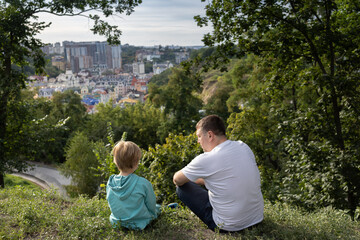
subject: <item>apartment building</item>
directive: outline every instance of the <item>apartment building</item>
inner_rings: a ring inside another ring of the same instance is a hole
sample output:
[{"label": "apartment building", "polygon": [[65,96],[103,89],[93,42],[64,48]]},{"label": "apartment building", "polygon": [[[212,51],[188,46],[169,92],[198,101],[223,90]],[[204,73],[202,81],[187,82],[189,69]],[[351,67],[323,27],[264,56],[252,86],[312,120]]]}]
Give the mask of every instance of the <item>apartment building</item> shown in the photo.
[{"label": "apartment building", "polygon": [[64,41],[63,44],[65,56],[66,61],[68,65],[74,73],[78,73],[82,70],[88,70],[97,72],[101,72],[107,69],[120,69],[122,64],[121,55],[121,45],[110,45],[106,42],[101,42],[97,41],[93,42],[74,42]]}]

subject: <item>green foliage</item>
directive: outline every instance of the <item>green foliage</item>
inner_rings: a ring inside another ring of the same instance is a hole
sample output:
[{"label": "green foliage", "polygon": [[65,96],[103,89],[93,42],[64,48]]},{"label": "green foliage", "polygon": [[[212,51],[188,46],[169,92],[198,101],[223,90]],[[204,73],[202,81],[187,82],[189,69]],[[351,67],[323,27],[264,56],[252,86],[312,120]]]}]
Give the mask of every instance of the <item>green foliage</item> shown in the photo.
[{"label": "green foliage", "polygon": [[[133,12],[134,7],[138,6],[142,0],[114,2],[116,1],[61,1],[23,0],[21,1],[0,1],[0,68],[0,187],[4,187],[3,175],[7,169],[19,170],[23,169],[22,159],[15,161],[8,159],[9,151],[7,147],[6,142],[10,139],[7,132],[8,115],[9,115],[8,103],[12,101],[17,101],[20,93],[21,89],[25,88],[25,84],[27,80],[26,71],[29,66],[33,65],[36,74],[40,74],[44,73],[45,60],[41,48],[43,45],[40,40],[35,37],[51,24],[43,22],[39,22],[37,14],[43,12],[60,16],[85,16],[92,20],[94,24],[91,30],[96,34],[104,35],[110,44],[120,44],[119,38],[122,32],[116,26],[112,26],[100,18],[99,11],[104,17],[108,17],[114,14],[121,13],[129,14]],[[87,14],[94,11],[97,14]]]},{"label": "green foliage", "polygon": [[328,140],[320,135],[314,135],[315,129],[313,129],[314,124],[311,124],[312,118],[309,114],[306,120],[300,117],[296,120],[290,121],[280,127],[282,131],[288,131],[292,129],[292,135],[283,139],[288,157],[284,167],[285,173],[280,198],[298,205],[313,209],[322,206],[332,206],[343,209],[350,209],[350,214],[354,217],[355,209],[349,208],[351,201],[358,201],[359,197],[357,191],[360,179],[359,170],[360,162],[357,148],[351,148],[344,150],[337,148]]},{"label": "green foliage", "polygon": [[[101,182],[100,187],[98,194],[100,197],[104,197],[106,193],[106,184],[111,175],[118,174],[119,170],[114,162],[113,156],[111,153],[115,145],[112,127],[110,121],[108,124],[108,128],[107,139],[108,143],[103,145],[103,141],[99,141],[94,150],[94,152],[96,156],[98,164],[97,168],[98,174],[95,176],[99,177]],[[127,136],[127,132],[124,132],[122,137],[121,140],[125,141]]]},{"label": "green foliage", "polygon": [[139,50],[139,47],[137,47],[129,45],[123,45],[122,48],[121,56],[122,58],[122,63],[125,64],[132,64],[135,60],[136,51]]},{"label": "green foliage", "polygon": [[84,124],[86,116],[86,109],[82,103],[80,95],[76,94],[73,90],[67,90],[64,92],[54,92],[52,100],[54,106],[50,114],[56,119],[64,119],[69,118],[66,125],[72,133],[73,132],[82,128]]},{"label": "green foliage", "polygon": [[10,175],[5,175],[4,182],[5,182],[5,186],[8,187],[23,186],[30,189],[39,189],[39,186],[38,186],[31,182],[22,178],[16,176]]},{"label": "green foliage", "polygon": [[205,105],[203,109],[204,109],[207,115],[214,114],[218,115],[219,116],[223,119],[227,119],[228,118],[230,113],[228,108],[224,102],[225,102],[229,99],[231,92],[233,89],[232,85],[224,81],[220,78],[217,82],[214,92],[208,100],[207,104]]},{"label": "green foliage", "polygon": [[32,160],[51,163],[64,161],[64,148],[69,137],[76,130],[83,127],[85,116],[85,109],[82,104],[79,96],[70,91],[63,93],[56,93],[53,102],[44,98],[34,98],[34,93],[27,90],[23,90],[19,99],[15,101],[10,101],[8,105],[9,112],[7,117],[8,121],[7,126],[7,132],[8,140],[4,143],[7,150],[6,154],[9,162],[13,161],[13,168],[17,161],[20,165],[25,160]]},{"label": "green foliage", "polygon": [[347,214],[329,207],[321,209],[313,213],[307,213],[298,208],[293,208],[286,204],[271,204],[265,201],[264,222],[256,228],[235,234],[224,234],[214,233],[207,229],[203,223],[186,208],[181,207],[175,210],[163,208],[162,214],[143,231],[137,231],[122,229],[112,229],[109,220],[110,210],[105,199],[79,197],[74,199],[66,200],[62,199],[56,192],[31,189],[18,186],[0,190],[0,238],[5,239],[102,239],[157,239],[161,240],[170,239],[218,239],[222,240],[243,239],[317,239],[321,240],[336,239],[360,239],[360,234],[358,230],[360,227],[359,222],[352,221]]},{"label": "green foliage", "polygon": [[110,102],[106,104],[99,104],[97,107],[98,112],[90,116],[90,118],[84,130],[91,140],[96,141],[102,140],[102,141],[106,142],[107,130],[107,124],[111,123],[113,134],[113,138],[115,142],[121,139],[124,132],[127,132],[127,139],[136,143],[142,148],[145,148],[150,145],[151,146],[163,142],[168,132],[160,132],[162,124],[165,120],[165,116],[161,110],[149,104],[143,104],[139,103],[132,106],[130,105],[125,108],[117,107],[114,108]]},{"label": "green foliage", "polygon": [[[252,53],[258,57],[258,65],[268,69],[263,76],[265,85],[250,95],[251,100],[256,100],[255,95],[260,96],[260,103],[268,102],[269,111],[265,111],[266,120],[273,125],[270,135],[259,135],[259,139],[268,141],[268,146],[282,159],[277,163],[283,169],[275,175],[284,179],[281,198],[312,208],[317,204],[323,206],[331,205],[343,209],[348,209],[353,217],[360,201],[359,182],[360,177],[359,150],[360,136],[355,124],[358,124],[360,100],[359,83],[359,34],[358,36],[360,17],[357,4],[349,1],[286,1],[282,0],[272,1],[234,1],[221,0],[208,2],[205,17],[196,16],[195,18],[200,26],[212,24],[214,31],[204,36],[204,43],[211,47],[216,46],[216,50],[209,57],[209,62],[217,66],[222,64],[226,58]],[[260,104],[250,101],[247,106],[259,122],[264,115],[254,111]],[[269,152],[264,145],[257,152],[262,157],[264,152]],[[238,83],[243,83],[240,79],[234,82],[237,88],[243,89]],[[264,131],[254,127],[254,132],[258,134]],[[260,83],[260,78],[250,81]],[[247,107],[243,117],[250,112]],[[227,103],[234,103],[231,96]],[[262,123],[258,122],[255,126],[261,127]],[[242,95],[242,91],[235,92]],[[270,97],[270,101],[265,96]]]},{"label": "green foliage", "polygon": [[44,71],[45,71],[46,75],[49,77],[47,78],[56,78],[62,71],[58,68],[52,65],[51,58],[49,59],[47,59]]},{"label": "green foliage", "polygon": [[[152,77],[148,86],[149,88],[156,87],[152,85],[154,85],[159,86],[157,87],[162,86],[167,84],[169,80],[169,74],[170,76],[172,72],[171,68],[169,68],[159,74],[155,75]],[[148,91],[151,92],[151,90]]]},{"label": "green foliage", "polygon": [[[7,126],[7,133],[8,139],[5,143],[5,147],[7,148],[6,156],[9,166],[17,167],[18,170],[20,164],[25,164],[24,167],[26,166],[25,160],[32,160],[46,162],[58,162],[62,157],[65,143],[61,144],[64,141],[63,136],[67,131],[65,124],[66,124],[66,119],[55,119],[49,115],[53,106],[51,102],[43,98],[33,99],[31,92],[29,96],[24,96],[29,93],[23,93],[23,97],[16,101],[9,102],[8,107],[9,113],[7,117],[8,121]],[[10,167],[7,171],[11,171]]]},{"label": "green foliage", "polygon": [[149,90],[149,99],[155,106],[164,108],[164,112],[168,115],[167,125],[171,132],[179,132],[184,131],[189,134],[194,129],[194,125],[200,118],[199,111],[202,106],[202,101],[194,94],[200,90],[200,86],[201,82],[199,76],[195,73],[189,72],[182,68],[172,68],[172,72],[169,78],[167,85],[161,86],[157,86],[153,85]]},{"label": "green foliage", "polygon": [[152,73],[153,71],[153,62],[151,61],[146,61],[144,62],[145,66],[145,73]]},{"label": "green foliage", "polygon": [[155,148],[149,147],[148,151],[144,153],[143,160],[139,169],[139,174],[147,179],[152,183],[158,202],[165,202],[169,203],[174,201],[176,199],[175,186],[172,180],[174,173],[184,167],[196,156],[202,152],[201,148],[197,142],[196,134],[191,134],[187,136],[170,134],[166,141],[166,143],[162,145],[156,145]]},{"label": "green foliage", "polygon": [[171,50],[166,47],[165,46],[165,51],[162,52],[164,53],[160,56],[160,60],[163,62],[167,61],[172,62],[174,63],[175,61],[175,50]]},{"label": "green foliage", "polygon": [[61,170],[64,175],[71,178],[72,184],[73,186],[71,191],[75,194],[85,194],[89,196],[94,196],[96,193],[100,184],[100,178],[96,176],[98,164],[97,158],[93,150],[94,149],[99,149],[102,143],[94,143],[90,141],[85,134],[81,132],[77,132],[73,138],[69,142],[65,150],[66,154],[66,162],[62,166]]},{"label": "green foliage", "polygon": [[115,73],[111,70],[109,69],[104,71],[100,74],[103,76],[115,75],[113,74]]}]

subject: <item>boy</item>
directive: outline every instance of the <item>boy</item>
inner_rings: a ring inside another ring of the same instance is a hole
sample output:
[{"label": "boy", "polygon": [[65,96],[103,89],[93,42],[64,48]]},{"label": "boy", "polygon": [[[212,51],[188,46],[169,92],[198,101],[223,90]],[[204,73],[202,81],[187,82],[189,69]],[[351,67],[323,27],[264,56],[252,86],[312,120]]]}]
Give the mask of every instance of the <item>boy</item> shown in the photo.
[{"label": "boy", "polygon": [[111,210],[110,221],[113,227],[120,226],[132,229],[141,230],[145,228],[152,220],[157,218],[160,212],[160,205],[156,205],[156,198],[151,183],[144,178],[138,176],[133,172],[137,169],[141,156],[141,150],[136,144],[130,141],[119,141],[115,146],[112,151],[114,158],[114,162],[119,170],[120,171],[119,175],[112,175],[109,179],[106,187],[107,199]]}]

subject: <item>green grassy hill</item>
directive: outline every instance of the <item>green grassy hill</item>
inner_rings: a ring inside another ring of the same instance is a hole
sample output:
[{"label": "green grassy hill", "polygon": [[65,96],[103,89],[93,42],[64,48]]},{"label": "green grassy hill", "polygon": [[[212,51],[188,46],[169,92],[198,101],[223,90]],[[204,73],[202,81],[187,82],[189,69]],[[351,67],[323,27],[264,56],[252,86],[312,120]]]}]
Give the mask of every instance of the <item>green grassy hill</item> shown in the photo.
[{"label": "green grassy hill", "polygon": [[227,235],[211,232],[188,209],[180,208],[175,210],[165,209],[160,217],[143,231],[131,231],[124,229],[112,229],[108,219],[110,212],[106,200],[95,198],[90,199],[83,197],[66,200],[61,197],[54,191],[48,191],[30,187],[19,186],[8,186],[0,191],[0,239],[112,239],[285,239],[360,239],[360,223],[352,221],[346,213],[328,208],[323,209],[313,213],[307,213],[284,204],[272,204],[266,201],[265,208],[265,218],[262,224],[255,228],[238,234]]}]

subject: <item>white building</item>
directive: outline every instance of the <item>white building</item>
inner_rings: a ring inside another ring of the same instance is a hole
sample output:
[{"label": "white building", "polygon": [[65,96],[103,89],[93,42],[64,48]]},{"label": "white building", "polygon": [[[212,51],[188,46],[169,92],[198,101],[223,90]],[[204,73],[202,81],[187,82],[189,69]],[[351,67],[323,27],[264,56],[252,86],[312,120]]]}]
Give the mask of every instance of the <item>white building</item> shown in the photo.
[{"label": "white building", "polygon": [[153,71],[154,75],[159,74],[168,69],[168,68],[172,68],[173,66],[173,64],[169,62],[166,63],[158,64],[157,63],[153,64]]},{"label": "white building", "polygon": [[142,62],[137,62],[133,63],[133,73],[137,75],[144,74],[145,72],[145,64]]},{"label": "white building", "polygon": [[112,69],[121,69],[122,67],[121,49],[121,46],[119,45],[115,46],[111,46],[111,55]]},{"label": "white building", "polygon": [[116,86],[115,86],[114,90],[118,96],[121,95],[123,96],[127,94],[125,93],[127,93],[129,88],[127,84],[122,82],[120,83]]},{"label": "white building", "polygon": [[54,91],[55,93],[55,89],[51,88],[41,88],[38,93],[39,98],[40,97],[51,98],[53,94]]}]

